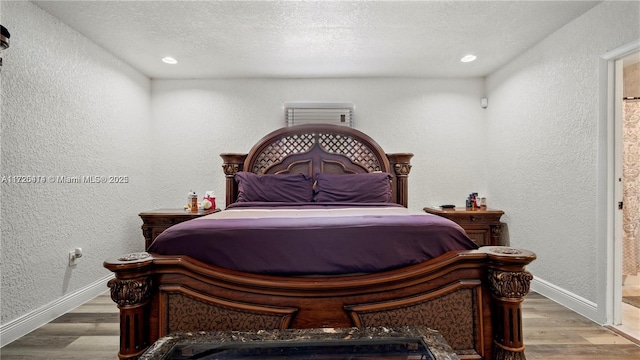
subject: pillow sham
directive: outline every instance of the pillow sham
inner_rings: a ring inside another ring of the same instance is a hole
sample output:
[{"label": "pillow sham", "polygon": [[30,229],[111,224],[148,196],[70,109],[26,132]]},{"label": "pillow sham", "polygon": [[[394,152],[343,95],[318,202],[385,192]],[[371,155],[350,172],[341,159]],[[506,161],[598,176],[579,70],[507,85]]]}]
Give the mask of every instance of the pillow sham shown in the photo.
[{"label": "pillow sham", "polygon": [[237,202],[311,202],[313,199],[313,179],[304,174],[281,174],[277,175],[271,174],[257,174],[249,172],[237,172],[234,177],[238,185],[238,195]]},{"label": "pillow sham", "polygon": [[388,173],[378,172],[380,173],[342,174],[340,175],[320,173],[316,175],[316,181],[314,185],[314,201],[319,202],[348,202],[375,203],[391,202],[391,182],[392,176]]}]

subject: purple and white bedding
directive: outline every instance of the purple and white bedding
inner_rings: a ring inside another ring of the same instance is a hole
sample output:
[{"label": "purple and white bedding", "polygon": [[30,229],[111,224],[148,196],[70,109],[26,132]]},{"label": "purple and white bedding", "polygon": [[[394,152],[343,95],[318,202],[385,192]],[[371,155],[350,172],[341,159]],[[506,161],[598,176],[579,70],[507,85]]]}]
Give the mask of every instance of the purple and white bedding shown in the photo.
[{"label": "purple and white bedding", "polygon": [[467,250],[477,248],[461,227],[448,219],[424,213],[412,213],[406,208],[390,203],[277,203],[238,202],[223,211],[172,226],[157,237],[147,251],[162,255],[186,255],[206,263],[229,269],[252,273],[280,275],[330,275],[379,272],[423,262],[453,250]]}]

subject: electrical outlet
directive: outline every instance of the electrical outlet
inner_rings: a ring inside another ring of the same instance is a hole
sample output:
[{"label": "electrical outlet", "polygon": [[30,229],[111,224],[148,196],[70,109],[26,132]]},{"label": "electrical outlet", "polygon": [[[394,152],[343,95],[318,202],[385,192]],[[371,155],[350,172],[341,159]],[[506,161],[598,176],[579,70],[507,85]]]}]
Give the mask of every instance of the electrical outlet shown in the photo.
[{"label": "electrical outlet", "polygon": [[69,252],[69,267],[74,266],[77,264],[77,260],[81,257],[82,257],[82,248],[75,248],[73,251]]}]

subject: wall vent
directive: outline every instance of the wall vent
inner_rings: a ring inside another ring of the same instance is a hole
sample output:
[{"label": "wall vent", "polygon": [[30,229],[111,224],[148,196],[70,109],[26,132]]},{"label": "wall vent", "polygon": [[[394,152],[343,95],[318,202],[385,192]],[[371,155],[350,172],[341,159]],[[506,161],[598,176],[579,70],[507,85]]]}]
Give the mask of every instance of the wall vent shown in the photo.
[{"label": "wall vent", "polygon": [[286,126],[305,124],[333,124],[353,127],[353,104],[349,103],[289,103],[285,105],[285,118]]}]

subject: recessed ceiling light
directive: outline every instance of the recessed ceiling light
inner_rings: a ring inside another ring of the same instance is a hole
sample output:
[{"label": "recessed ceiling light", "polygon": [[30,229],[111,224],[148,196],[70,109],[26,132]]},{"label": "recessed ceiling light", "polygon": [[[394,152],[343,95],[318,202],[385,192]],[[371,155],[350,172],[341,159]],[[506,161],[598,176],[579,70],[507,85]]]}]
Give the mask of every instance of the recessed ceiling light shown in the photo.
[{"label": "recessed ceiling light", "polygon": [[476,60],[477,57],[474,55],[473,55],[470,54],[465,56],[460,59],[461,62],[471,62],[475,60]]},{"label": "recessed ceiling light", "polygon": [[171,64],[177,64],[177,60],[175,58],[171,57],[165,57],[161,59],[164,63]]}]

